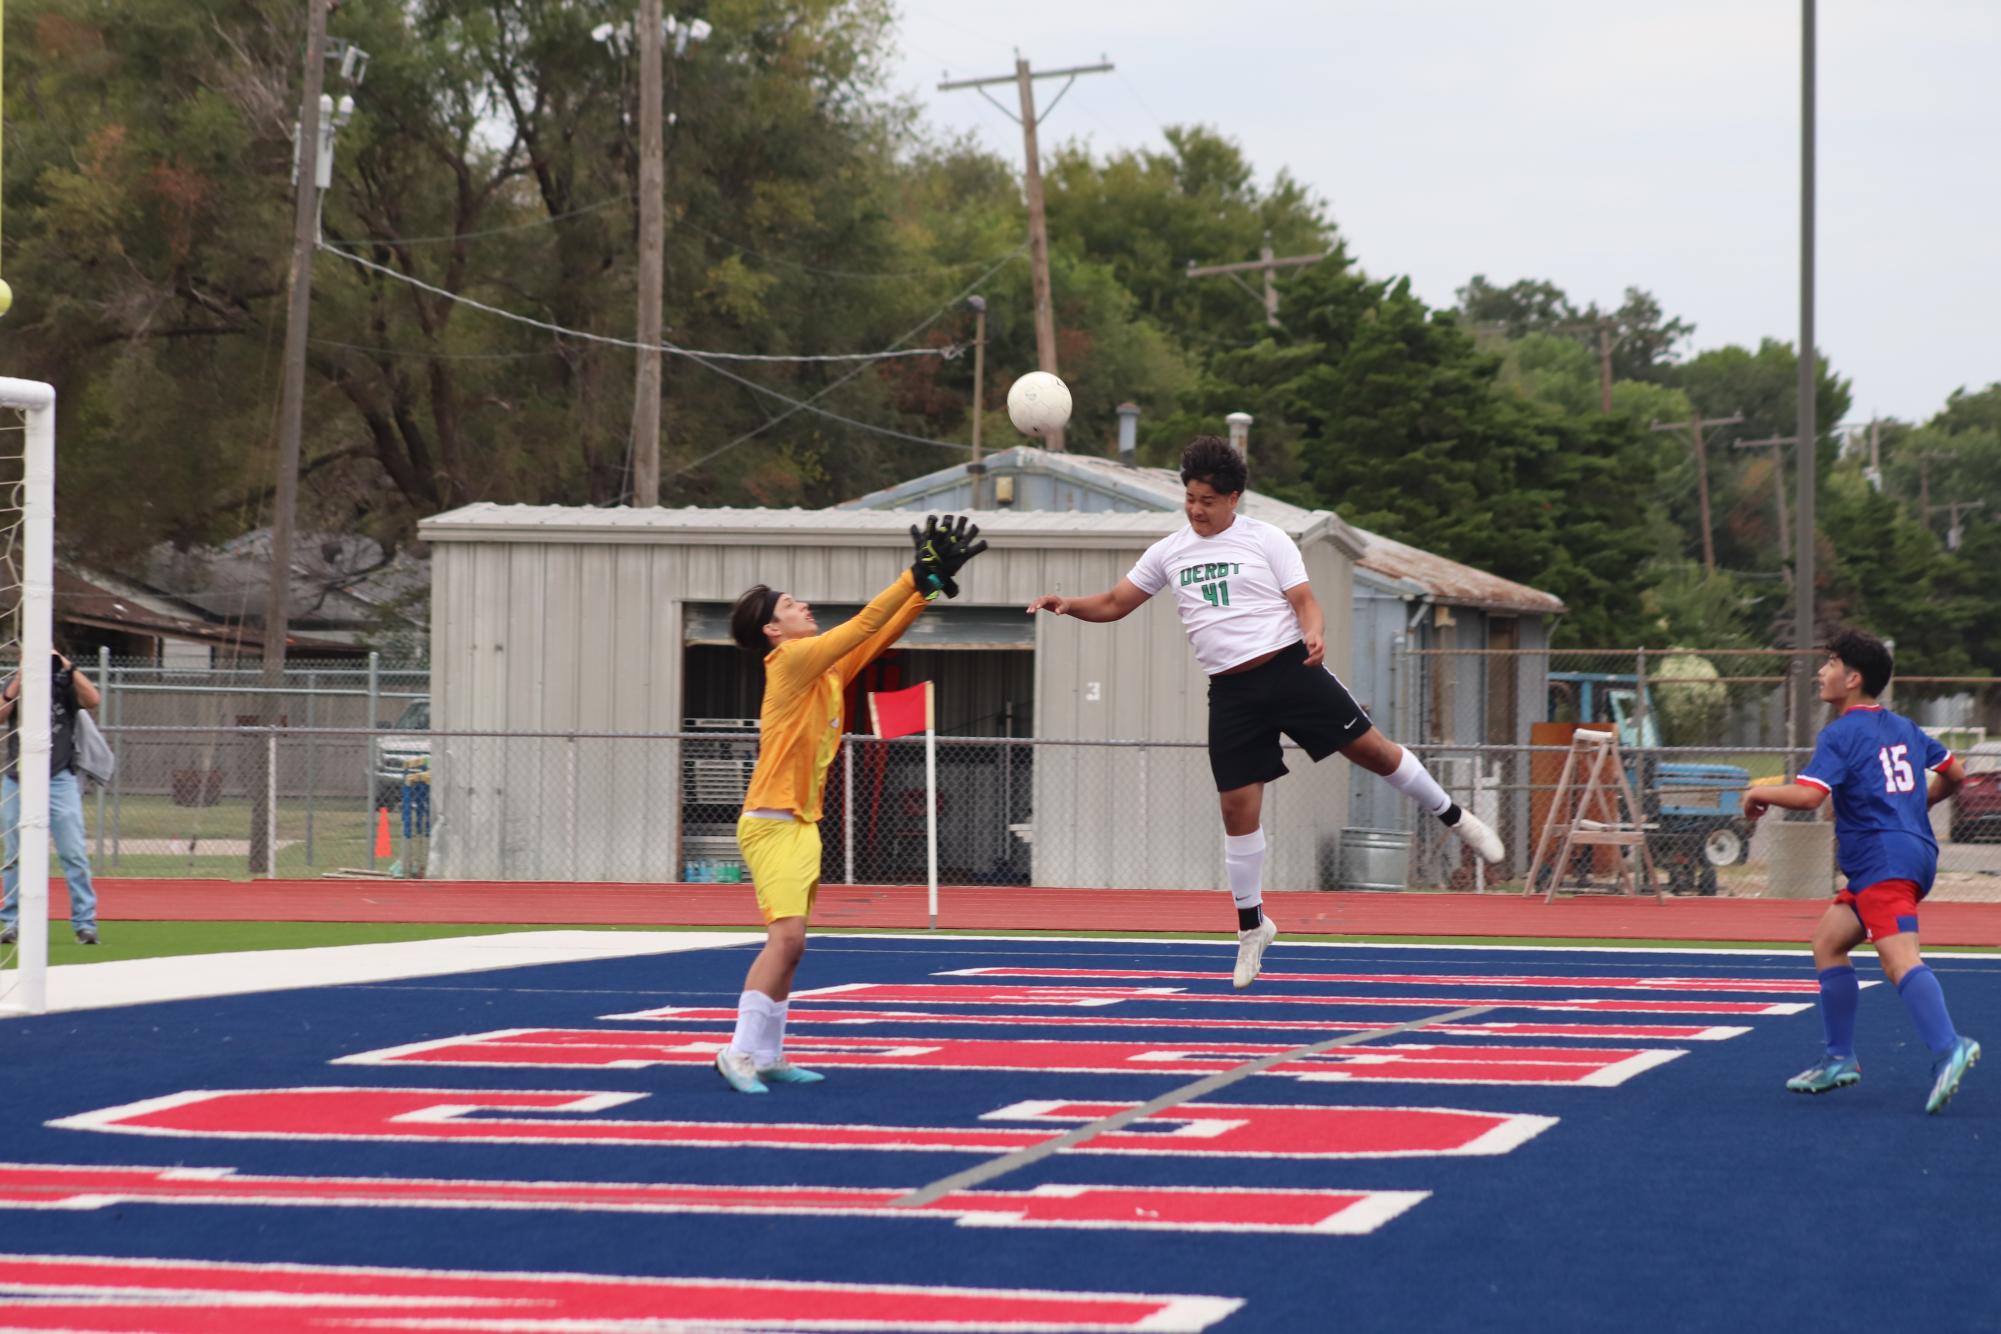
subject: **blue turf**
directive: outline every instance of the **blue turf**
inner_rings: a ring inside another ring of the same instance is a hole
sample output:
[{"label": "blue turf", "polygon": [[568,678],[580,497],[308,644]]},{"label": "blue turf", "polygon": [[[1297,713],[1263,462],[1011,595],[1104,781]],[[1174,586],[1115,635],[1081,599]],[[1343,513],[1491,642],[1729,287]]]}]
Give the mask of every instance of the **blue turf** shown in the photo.
[{"label": "blue turf", "polygon": [[[1224,1331],[1795,1328],[1810,1296],[1817,1328],[1943,1328],[2001,1325],[1992,1220],[2001,1189],[2001,1068],[1976,1068],[1944,1116],[1922,1115],[1931,1058],[1887,984],[1860,996],[1861,1085],[1816,1099],[1787,1094],[1782,1081],[1820,1052],[1817,1014],[1753,1018],[1497,1012],[1486,1019],[1743,1024],[1753,1031],[1730,1041],[1682,1044],[1688,1055],[1612,1089],[1245,1080],[1210,1101],[1456,1107],[1560,1116],[1559,1126],[1501,1157],[1338,1161],[1057,1157],[994,1183],[1016,1191],[1043,1182],[1429,1189],[1435,1196],[1367,1238],[968,1229],[937,1220],[129,1205],[89,1212],[0,1210],[0,1250],[58,1253],[1196,1293],[1246,1298]],[[425,1039],[509,1027],[646,1027],[597,1017],[659,1004],[733,1005],[750,953],[740,948],[59,1015],[0,1024],[0,1124],[6,1161],[211,1165],[282,1174],[917,1186],[983,1160],[979,1155],[167,1139],[48,1129],[45,1120],[192,1088],[317,1086],[616,1089],[649,1095],[611,1117],[965,1126],[1000,1105],[1037,1098],[1144,1101],[1198,1075],[832,1070],[827,1083],[750,1100],[730,1093],[706,1065],[574,1070],[328,1066],[333,1057]],[[932,981],[939,970],[996,964],[1213,970],[1214,981],[1169,984],[1227,993],[1231,947],[1222,944],[840,937],[815,939],[800,984]],[[1814,977],[1804,955],[1593,953],[1280,946],[1267,957],[1267,971]],[[2001,960],[1937,959],[1933,964],[1962,1032],[2001,1042]],[[1243,1032],[1208,1030],[1171,1039],[1306,1043],[1314,1034],[1259,1032],[1261,1018],[1309,1018],[1303,1007],[1258,1006],[1254,990],[1241,1006],[1118,1006],[1107,1015],[1245,1016]],[[992,1038],[1011,1034],[985,1025],[845,1031]],[[1336,1017],[1396,1023],[1427,1010],[1343,1008]],[[1531,989],[1420,988],[1425,994],[1535,997]],[[1036,1036],[1136,1038],[1131,1032],[1065,1028]],[[1341,993],[1393,995],[1413,988],[1343,983]],[[1493,1040],[1427,1036],[1424,1040],[1478,1048]]]}]

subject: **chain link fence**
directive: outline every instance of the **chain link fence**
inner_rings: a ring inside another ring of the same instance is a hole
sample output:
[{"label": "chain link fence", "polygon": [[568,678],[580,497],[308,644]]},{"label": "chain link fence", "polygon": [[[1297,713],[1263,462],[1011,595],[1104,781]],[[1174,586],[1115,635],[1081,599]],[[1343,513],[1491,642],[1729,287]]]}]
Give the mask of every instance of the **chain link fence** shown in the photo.
[{"label": "chain link fence", "polygon": [[[120,761],[114,781],[86,796],[94,870],[113,876],[393,875],[550,882],[727,882],[745,878],[734,834],[757,749],[754,719],[698,719],[674,733],[446,733],[429,729],[427,669],[372,660],[291,665],[275,702],[263,698],[256,667],[181,670],[101,659],[93,667],[106,694],[98,715]],[[1770,894],[1787,855],[1776,814],[1751,830],[1737,813],[1746,784],[1786,780],[1806,758],[1789,740],[1788,655],[1772,651],[1552,653],[1415,649],[1406,702],[1391,735],[1417,752],[1455,797],[1494,826],[1510,848],[1501,867],[1478,866],[1454,837],[1359,768],[1287,754],[1294,775],[1267,788],[1268,886],[1277,889],[1393,888],[1520,891],[1555,795],[1570,733],[1581,724],[1617,731],[1659,886],[1676,894]],[[939,875],[945,883],[1110,888],[1215,887],[1224,884],[1219,815],[1202,744],[977,737],[937,739]],[[822,874],[829,883],[921,883],[927,874],[924,740],[849,736],[827,779]],[[1894,683],[1890,702],[1934,731],[1981,779],[1933,814],[1942,849],[1940,891],[1955,897],[2001,897],[2001,681],[1910,676]],[[1613,852],[1598,850],[1564,868],[1564,887],[1612,882]],[[1520,706],[1526,680],[1545,692],[1541,710]]]}]

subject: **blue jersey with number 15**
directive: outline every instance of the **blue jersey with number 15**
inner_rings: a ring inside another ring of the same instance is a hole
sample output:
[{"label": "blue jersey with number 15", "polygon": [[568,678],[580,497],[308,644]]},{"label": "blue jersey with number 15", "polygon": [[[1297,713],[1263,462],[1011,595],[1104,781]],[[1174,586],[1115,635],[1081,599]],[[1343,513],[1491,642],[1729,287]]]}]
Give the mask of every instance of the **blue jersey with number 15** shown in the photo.
[{"label": "blue jersey with number 15", "polygon": [[1928,773],[1946,766],[1953,757],[1943,744],[1905,717],[1877,706],[1859,706],[1849,709],[1820,732],[1815,751],[1796,781],[1829,791],[1833,802],[1839,864],[1855,891],[1884,880],[1905,879],[1916,882],[1921,896],[1929,890],[1936,872],[1938,848],[1928,814]]}]

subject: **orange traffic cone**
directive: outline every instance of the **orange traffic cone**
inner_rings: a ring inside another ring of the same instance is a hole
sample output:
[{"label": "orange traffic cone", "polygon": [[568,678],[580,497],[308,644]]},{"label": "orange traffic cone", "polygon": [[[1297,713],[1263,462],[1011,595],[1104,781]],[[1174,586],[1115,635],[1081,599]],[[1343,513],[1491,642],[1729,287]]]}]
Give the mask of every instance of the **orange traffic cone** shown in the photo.
[{"label": "orange traffic cone", "polygon": [[379,807],[373,855],[378,859],[393,857],[389,815],[387,807]]}]

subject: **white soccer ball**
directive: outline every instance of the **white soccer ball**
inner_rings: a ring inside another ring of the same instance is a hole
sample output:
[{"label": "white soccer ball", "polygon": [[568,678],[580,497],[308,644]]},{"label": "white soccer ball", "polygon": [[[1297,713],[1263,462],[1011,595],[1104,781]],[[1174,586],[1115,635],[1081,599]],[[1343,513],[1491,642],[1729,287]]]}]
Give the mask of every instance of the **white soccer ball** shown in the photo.
[{"label": "white soccer ball", "polygon": [[1035,370],[1022,376],[1014,382],[1007,395],[1007,408],[1012,423],[1025,435],[1044,438],[1063,430],[1071,416],[1072,398],[1067,386],[1057,375]]}]

